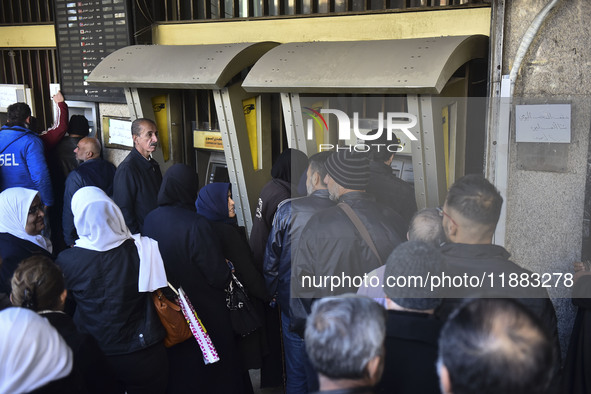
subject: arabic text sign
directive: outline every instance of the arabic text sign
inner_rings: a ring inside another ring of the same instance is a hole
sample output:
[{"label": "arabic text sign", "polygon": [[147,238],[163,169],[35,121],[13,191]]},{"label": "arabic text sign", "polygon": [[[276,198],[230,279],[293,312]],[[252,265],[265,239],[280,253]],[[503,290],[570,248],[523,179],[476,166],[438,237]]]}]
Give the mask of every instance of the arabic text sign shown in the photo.
[{"label": "arabic text sign", "polygon": [[516,105],[516,142],[535,142],[558,143],[571,143],[571,104],[544,104],[542,105]]}]

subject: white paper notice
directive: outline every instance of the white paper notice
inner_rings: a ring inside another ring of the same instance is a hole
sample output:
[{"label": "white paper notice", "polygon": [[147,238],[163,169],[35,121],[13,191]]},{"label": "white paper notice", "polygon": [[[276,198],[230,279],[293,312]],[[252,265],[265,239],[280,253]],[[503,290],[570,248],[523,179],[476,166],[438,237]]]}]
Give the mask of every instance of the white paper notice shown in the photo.
[{"label": "white paper notice", "polygon": [[6,108],[10,105],[17,102],[17,93],[15,87],[9,86],[0,86],[0,108]]},{"label": "white paper notice", "polygon": [[571,143],[571,104],[544,104],[542,105],[516,105],[516,142],[535,142],[558,143]]},{"label": "white paper notice", "polygon": [[133,140],[131,134],[131,121],[127,121],[114,119],[109,119],[109,144],[117,144],[126,146],[133,147]]}]

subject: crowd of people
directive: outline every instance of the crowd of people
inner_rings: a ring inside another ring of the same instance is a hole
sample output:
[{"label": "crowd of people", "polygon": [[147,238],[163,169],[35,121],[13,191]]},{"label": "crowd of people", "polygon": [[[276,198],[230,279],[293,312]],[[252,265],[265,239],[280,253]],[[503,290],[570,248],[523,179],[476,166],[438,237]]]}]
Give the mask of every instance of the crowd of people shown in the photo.
[{"label": "crowd of people", "polygon": [[[200,189],[196,170],[184,164],[174,164],[163,175],[152,155],[159,142],[156,122],[142,117],[130,125],[134,148],[117,168],[102,158],[100,141],[88,135],[88,123],[73,117],[66,137],[68,112],[60,92],[53,97],[61,111],[55,126],[44,132],[33,131],[30,108],[21,102],[8,107],[8,123],[0,129],[0,357],[0,393],[253,393],[249,370],[261,368],[261,387],[283,386],[286,393],[536,393],[585,392],[585,373],[570,355],[562,373],[556,314],[545,289],[527,284],[500,291],[490,281],[473,286],[392,285],[391,278],[458,277],[532,273],[510,260],[508,251],[492,243],[503,200],[496,188],[480,175],[465,175],[450,187],[443,207],[417,210],[413,186],[393,176],[390,167],[394,154],[383,150],[364,153],[343,149],[310,155],[289,148],[274,162],[270,181],[262,188],[249,237],[238,222],[230,183],[210,183]],[[165,332],[151,294],[160,288],[170,300],[176,297],[171,289],[181,289],[191,303],[220,360],[206,361],[201,344],[193,337],[168,347],[164,345]],[[235,330],[235,312],[230,306],[231,288],[238,280],[246,289],[251,312],[261,324],[248,335]],[[588,357],[579,346],[570,346],[579,361]],[[591,276],[580,272],[581,284]],[[345,278],[365,278],[362,284]]]}]

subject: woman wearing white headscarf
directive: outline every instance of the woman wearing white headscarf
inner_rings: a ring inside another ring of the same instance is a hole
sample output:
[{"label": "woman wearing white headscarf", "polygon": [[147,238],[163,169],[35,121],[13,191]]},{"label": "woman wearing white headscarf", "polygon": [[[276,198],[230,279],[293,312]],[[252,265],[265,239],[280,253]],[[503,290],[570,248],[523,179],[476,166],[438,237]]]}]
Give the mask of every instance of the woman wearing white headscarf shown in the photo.
[{"label": "woman wearing white headscarf", "polygon": [[70,376],[73,364],[73,356],[70,348],[59,334],[47,320],[39,316],[34,312],[24,308],[9,308],[0,312],[0,359],[4,361],[0,365],[0,393],[26,393],[39,389],[44,393],[74,393],[77,389],[74,378]]},{"label": "woman wearing white headscarf", "polygon": [[[73,247],[60,253],[56,262],[63,270],[68,292],[76,303],[74,321],[80,331],[94,336],[110,363],[123,390],[130,394],[137,393],[163,393],[166,389],[168,366],[165,348],[162,342],[165,332],[155,311],[149,291],[166,286],[163,264],[155,241],[138,235],[132,236],[126,225],[119,207],[98,187],[84,187],[77,191],[72,198],[72,209],[75,225],[79,238]],[[151,263],[155,263],[161,270],[150,270]],[[155,278],[159,279],[157,285],[149,282]]]},{"label": "woman wearing white headscarf", "polygon": [[50,257],[52,252],[52,246],[50,240],[41,235],[44,225],[45,208],[37,191],[19,187],[7,189],[0,193],[0,257],[2,261],[0,269],[0,303],[0,310],[3,309],[2,300],[11,291],[10,280],[19,262],[24,259],[34,254],[41,254]]}]

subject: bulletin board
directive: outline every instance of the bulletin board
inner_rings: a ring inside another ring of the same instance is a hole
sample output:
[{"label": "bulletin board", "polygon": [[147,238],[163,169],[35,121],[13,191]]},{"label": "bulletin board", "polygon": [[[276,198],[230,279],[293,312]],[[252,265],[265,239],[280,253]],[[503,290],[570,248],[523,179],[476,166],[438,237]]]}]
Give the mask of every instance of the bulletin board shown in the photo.
[{"label": "bulletin board", "polygon": [[0,84],[0,112],[7,112],[7,107],[17,102],[26,102],[30,106],[33,116],[34,114],[34,107],[32,104],[32,99],[30,89],[26,85],[12,84]]},{"label": "bulletin board", "polygon": [[104,145],[109,148],[126,149],[131,150],[133,147],[133,141],[131,131],[131,127],[132,121],[128,118],[114,117],[102,116],[102,130],[104,138]]}]

